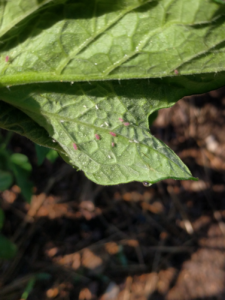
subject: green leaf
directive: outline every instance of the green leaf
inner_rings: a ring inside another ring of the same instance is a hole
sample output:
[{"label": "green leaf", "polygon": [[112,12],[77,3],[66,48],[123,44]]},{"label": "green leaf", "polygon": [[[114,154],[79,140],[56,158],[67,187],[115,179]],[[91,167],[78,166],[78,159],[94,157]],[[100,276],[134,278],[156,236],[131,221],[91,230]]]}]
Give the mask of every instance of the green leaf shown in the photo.
[{"label": "green leaf", "polygon": [[1,25],[0,36],[4,35],[4,34],[15,26],[24,19],[30,16],[43,6],[48,3],[50,3],[54,1],[52,0],[28,0],[8,1],[1,0],[0,3],[0,11]]},{"label": "green leaf", "polygon": [[33,183],[29,181],[30,174],[32,169],[32,167],[28,160],[27,156],[24,155],[19,153],[16,153],[11,155],[10,160],[11,164],[11,168],[13,172],[16,179],[17,185],[21,188],[21,192],[27,202],[30,202],[32,194],[33,184]]},{"label": "green leaf", "polygon": [[[149,131],[149,122],[152,118],[151,114],[162,108],[171,106],[183,96],[207,91],[225,85],[225,65],[221,63],[225,58],[225,21],[224,16],[225,8],[210,0],[160,0],[156,1],[142,0],[81,0],[66,0],[46,3],[41,0],[41,6],[34,4],[29,14],[21,14],[16,26],[7,27],[0,38],[0,97],[4,102],[0,111],[0,124],[13,131],[20,130],[27,136],[41,145],[48,147],[55,142],[55,148],[66,161],[84,171],[90,179],[100,184],[111,185],[135,180],[140,181],[155,182],[165,178],[184,179],[194,179],[188,169],[173,152],[165,144],[153,137]],[[32,136],[29,124],[36,130],[42,131],[38,142],[38,135]],[[12,123],[12,113],[6,114],[11,109],[18,112],[17,119]],[[7,20],[9,12],[1,10],[2,15]],[[31,7],[28,0],[23,0],[24,7]],[[11,0],[11,9],[16,6],[16,0]],[[120,123],[119,118],[125,121]]]},{"label": "green leaf", "polygon": [[37,144],[35,144],[35,148],[37,156],[37,164],[40,166],[43,162],[46,156],[50,150],[49,148],[44,147],[40,146]]},{"label": "green leaf", "polygon": [[0,191],[3,191],[7,189],[12,185],[13,181],[13,177],[11,173],[9,172],[4,171],[0,170]]},{"label": "green leaf", "polygon": [[4,217],[4,212],[1,208],[0,210],[0,230],[1,230],[4,224],[5,216]]},{"label": "green leaf", "polygon": [[[0,101],[0,127],[4,129],[9,130],[26,137],[33,141],[33,142],[38,144],[44,146],[57,150],[59,152],[63,152],[63,150],[58,144],[53,142],[46,130],[35,122],[20,110],[4,102]],[[0,149],[0,157],[4,156],[6,162],[9,156],[7,151]],[[4,161],[5,160],[0,160],[0,166]]]},{"label": "green leaf", "polygon": [[58,157],[59,156],[57,151],[53,150],[51,150],[47,153],[46,158],[53,164]]},{"label": "green leaf", "polygon": [[[4,147],[0,147],[0,169],[5,170],[3,171],[8,171],[9,169],[9,160],[10,154]],[[4,140],[2,144],[1,145],[1,146],[4,145]]]},{"label": "green leaf", "polygon": [[40,146],[36,144],[35,143],[35,148],[37,156],[37,162],[39,166],[43,163],[44,159],[47,158],[51,163],[55,163],[54,162],[58,156],[58,155],[57,151],[44,147]]},{"label": "green leaf", "polygon": [[8,239],[2,235],[0,233],[0,259],[10,259],[14,257],[17,251],[17,248],[15,244],[13,243]]}]

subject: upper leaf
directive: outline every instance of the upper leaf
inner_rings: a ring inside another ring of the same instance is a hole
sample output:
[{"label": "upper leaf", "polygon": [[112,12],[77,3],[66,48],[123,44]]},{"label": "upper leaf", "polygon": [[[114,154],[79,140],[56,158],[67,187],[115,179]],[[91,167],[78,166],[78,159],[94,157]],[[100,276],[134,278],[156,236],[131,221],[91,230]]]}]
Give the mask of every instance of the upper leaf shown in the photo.
[{"label": "upper leaf", "polygon": [[[1,47],[0,83],[9,84],[42,81],[71,80],[69,81],[140,78],[174,76],[174,70],[178,70],[180,74],[189,74],[207,72],[216,72],[224,70],[224,66],[219,63],[225,60],[224,42],[225,36],[224,8],[219,7],[216,3],[210,0],[193,0],[189,1],[177,0],[168,0],[152,1],[146,0],[108,1],[80,0],[75,2],[67,0],[66,3],[43,7],[32,14],[10,30],[0,39]],[[12,13],[2,11],[4,19],[11,18]],[[11,0],[9,5],[17,7],[17,0]],[[22,3],[30,3],[30,0],[23,0]],[[9,61],[4,63],[5,57],[9,57]],[[10,12],[16,10],[12,6]]]}]

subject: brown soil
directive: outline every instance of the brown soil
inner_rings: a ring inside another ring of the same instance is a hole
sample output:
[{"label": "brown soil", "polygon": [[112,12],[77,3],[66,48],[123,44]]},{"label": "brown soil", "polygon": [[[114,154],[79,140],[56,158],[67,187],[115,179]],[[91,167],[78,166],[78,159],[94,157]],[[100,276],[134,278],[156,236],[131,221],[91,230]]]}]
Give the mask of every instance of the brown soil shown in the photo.
[{"label": "brown soil", "polygon": [[0,195],[1,207],[5,210],[6,220],[2,233],[16,243],[19,249],[16,257],[10,261],[2,261],[0,265],[0,300],[18,300],[26,289],[27,285],[36,273],[45,273],[46,277],[37,280],[27,299],[86,300],[98,299],[103,300],[170,300],[225,299],[225,150],[225,88],[203,95],[190,97],[180,100],[173,108],[161,110],[151,129],[152,133],[171,147],[189,167],[195,177],[199,178],[199,182],[166,180],[147,188],[136,182],[110,187],[99,186],[86,179],[82,172],[77,172],[58,158],[53,165],[46,160],[42,166],[38,167],[33,143],[15,134],[9,146],[12,151],[28,155],[33,167],[32,179],[35,184],[35,192],[30,205],[22,199],[19,188],[15,186]]}]

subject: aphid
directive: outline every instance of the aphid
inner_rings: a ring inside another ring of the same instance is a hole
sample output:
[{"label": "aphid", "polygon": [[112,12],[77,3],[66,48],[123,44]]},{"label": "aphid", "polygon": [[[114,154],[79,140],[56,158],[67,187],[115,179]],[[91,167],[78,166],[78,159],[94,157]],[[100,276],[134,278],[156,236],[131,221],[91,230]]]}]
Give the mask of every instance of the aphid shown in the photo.
[{"label": "aphid", "polygon": [[108,155],[108,158],[111,159],[111,157],[112,156]]},{"label": "aphid", "polygon": [[74,142],[73,145],[74,150],[78,150],[78,148],[76,144]]},{"label": "aphid", "polygon": [[98,140],[100,140],[100,136],[97,134],[95,134],[95,138]]},{"label": "aphid", "polygon": [[128,122],[124,122],[123,125],[125,126],[129,126],[131,124]]},{"label": "aphid", "polygon": [[98,109],[99,109],[98,105],[95,105],[95,108]]},{"label": "aphid", "polygon": [[74,83],[72,80],[70,84],[73,85]]},{"label": "aphid", "polygon": [[115,145],[115,143],[113,141],[111,145],[112,145],[113,148]]},{"label": "aphid", "polygon": [[103,127],[104,125],[105,124],[101,124],[100,127]]},{"label": "aphid", "polygon": [[121,118],[119,118],[119,121],[123,122],[125,121]]},{"label": "aphid", "polygon": [[9,60],[9,56],[6,56],[5,59],[6,62],[10,61]]},{"label": "aphid", "polygon": [[135,143],[140,143],[136,140],[134,140]]},{"label": "aphid", "polygon": [[53,138],[52,142],[55,143],[56,142]]},{"label": "aphid", "polygon": [[104,122],[107,127],[110,125],[106,122]]},{"label": "aphid", "polygon": [[178,75],[179,73],[179,71],[178,70],[174,70],[175,75]]},{"label": "aphid", "polygon": [[116,133],[112,132],[109,132],[111,136],[112,135],[114,137],[116,137]]}]

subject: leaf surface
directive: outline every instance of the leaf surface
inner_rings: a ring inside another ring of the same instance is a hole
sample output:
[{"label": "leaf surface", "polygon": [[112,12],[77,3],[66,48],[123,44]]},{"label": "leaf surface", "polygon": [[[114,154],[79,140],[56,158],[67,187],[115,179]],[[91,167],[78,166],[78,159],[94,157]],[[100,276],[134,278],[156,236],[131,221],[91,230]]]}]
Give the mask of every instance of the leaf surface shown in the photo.
[{"label": "leaf surface", "polygon": [[[4,123],[5,128],[19,129],[27,136],[43,146],[59,149],[64,159],[85,172],[90,179],[100,184],[116,184],[135,180],[153,182],[166,178],[183,179],[194,179],[188,169],[166,145],[151,135],[148,122],[150,115],[161,108],[171,106],[183,96],[207,91],[224,85],[225,79],[224,71],[225,65],[220,63],[225,60],[225,8],[210,0],[161,0],[157,1],[139,0],[77,1],[67,0],[59,2],[45,3],[28,15],[24,14],[23,20],[3,34],[0,40],[0,50],[2,63],[0,67],[0,96],[4,103],[0,103],[3,108],[0,113],[0,124]],[[12,115],[5,117],[7,108],[19,113],[14,128],[11,124]],[[44,132],[38,137],[32,138],[31,129]]]}]

